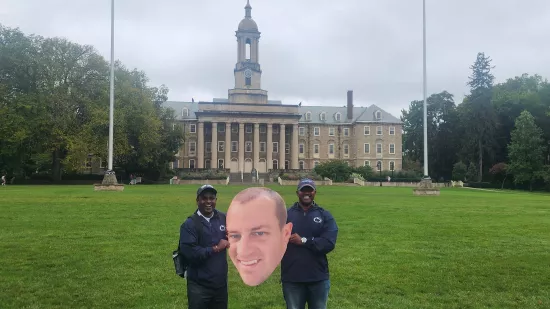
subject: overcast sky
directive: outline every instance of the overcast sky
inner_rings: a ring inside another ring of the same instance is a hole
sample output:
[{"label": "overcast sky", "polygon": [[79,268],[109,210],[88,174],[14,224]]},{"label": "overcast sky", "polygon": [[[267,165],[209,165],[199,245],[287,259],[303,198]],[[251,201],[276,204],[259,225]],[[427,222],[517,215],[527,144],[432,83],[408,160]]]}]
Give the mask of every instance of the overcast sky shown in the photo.
[{"label": "overcast sky", "polygon": [[[422,98],[422,0],[251,0],[252,16],[262,33],[260,44],[260,62],[263,71],[262,88],[268,91],[269,98],[288,104],[319,105],[345,105],[347,90],[354,90],[355,105],[362,106],[375,104],[396,116],[414,100]],[[170,88],[169,100],[210,100],[214,97],[227,99],[227,90],[234,87],[233,72],[237,56],[235,31],[244,14],[245,0],[115,0],[115,57],[129,67],[144,70],[150,78],[152,85],[166,84]],[[455,95],[457,104],[468,91],[466,84],[471,66],[480,50],[492,58],[497,82],[525,73],[550,77],[550,0],[427,0],[427,54],[428,94],[445,90]],[[0,0],[0,23],[13,28],[18,27],[27,34],[33,33],[48,37],[59,36],[83,44],[93,45],[108,60],[110,56],[110,0]]]}]

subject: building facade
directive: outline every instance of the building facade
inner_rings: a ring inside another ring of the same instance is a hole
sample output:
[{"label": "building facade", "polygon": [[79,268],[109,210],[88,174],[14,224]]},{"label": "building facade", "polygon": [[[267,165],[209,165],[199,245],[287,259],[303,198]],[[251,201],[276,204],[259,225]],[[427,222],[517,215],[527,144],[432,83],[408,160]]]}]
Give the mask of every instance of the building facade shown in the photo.
[{"label": "building facade", "polygon": [[172,164],[172,168],[221,168],[230,169],[232,173],[249,172],[254,168],[261,174],[273,169],[311,169],[321,162],[333,159],[345,160],[352,166],[370,165],[376,170],[379,163],[382,170],[400,170],[402,166],[402,124],[400,120],[374,105],[367,107],[356,107],[353,103],[353,91],[348,91],[342,107],[330,106],[307,106],[283,104],[279,101],[268,99],[268,92],[260,87],[262,72],[259,60],[260,51],[259,44],[260,34],[258,27],[251,14],[251,7],[248,2],[245,8],[245,17],[240,23],[236,32],[237,42],[237,62],[234,70],[235,82],[234,88],[229,90],[227,99],[214,99],[210,102],[184,102],[168,101],[164,105],[175,109],[180,125],[174,125],[185,132],[185,141]]}]

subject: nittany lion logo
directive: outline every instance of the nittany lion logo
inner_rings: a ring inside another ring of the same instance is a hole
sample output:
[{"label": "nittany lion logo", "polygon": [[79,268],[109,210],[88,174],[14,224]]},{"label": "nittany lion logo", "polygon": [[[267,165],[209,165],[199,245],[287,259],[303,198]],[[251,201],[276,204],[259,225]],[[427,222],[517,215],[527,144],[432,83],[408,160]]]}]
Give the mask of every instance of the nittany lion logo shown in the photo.
[{"label": "nittany lion logo", "polygon": [[219,231],[223,231],[222,232],[226,230],[225,226],[224,225],[220,225],[219,229],[221,230]]},{"label": "nittany lion logo", "polygon": [[319,217],[316,217],[312,220],[316,223],[321,223],[322,221],[323,220]]}]

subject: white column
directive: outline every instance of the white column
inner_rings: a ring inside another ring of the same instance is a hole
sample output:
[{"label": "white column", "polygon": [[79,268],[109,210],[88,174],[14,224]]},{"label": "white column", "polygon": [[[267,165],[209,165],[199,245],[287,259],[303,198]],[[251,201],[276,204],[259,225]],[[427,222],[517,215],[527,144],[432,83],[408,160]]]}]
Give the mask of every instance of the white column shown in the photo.
[{"label": "white column", "polygon": [[212,130],[211,149],[212,153],[211,160],[211,167],[209,168],[216,169],[218,168],[218,162],[217,164],[218,158],[218,141],[217,137],[218,135],[217,128],[217,124],[216,122],[212,122]]},{"label": "white column", "polygon": [[244,135],[245,131],[245,124],[243,123],[239,123],[239,148],[239,171],[244,172],[244,163],[245,145],[245,140]]},{"label": "white column", "polygon": [[255,123],[254,126],[254,140],[253,151],[254,169],[255,167],[257,171],[258,170],[259,162],[260,144],[260,140],[259,123]]},{"label": "white column", "polygon": [[299,168],[298,157],[299,152],[298,133],[298,124],[293,124],[292,129],[293,130],[292,134],[291,157],[291,168],[293,169],[297,169]]},{"label": "white column", "polygon": [[225,135],[225,145],[224,149],[225,153],[224,167],[227,169],[231,168],[230,167],[231,157],[230,158],[231,150],[231,124],[230,122],[226,122]]},{"label": "white column", "polygon": [[199,121],[198,126],[198,132],[197,141],[198,139],[197,146],[197,166],[200,170],[200,168],[204,168],[204,123]]},{"label": "white column", "polygon": [[280,128],[279,132],[280,136],[279,147],[279,169],[285,169],[285,124],[280,124]]},{"label": "white column", "polygon": [[273,132],[272,124],[270,123],[268,124],[267,125],[267,135],[266,148],[267,154],[266,156],[267,170],[273,169],[273,161],[272,157],[273,151],[273,142],[272,138]]}]

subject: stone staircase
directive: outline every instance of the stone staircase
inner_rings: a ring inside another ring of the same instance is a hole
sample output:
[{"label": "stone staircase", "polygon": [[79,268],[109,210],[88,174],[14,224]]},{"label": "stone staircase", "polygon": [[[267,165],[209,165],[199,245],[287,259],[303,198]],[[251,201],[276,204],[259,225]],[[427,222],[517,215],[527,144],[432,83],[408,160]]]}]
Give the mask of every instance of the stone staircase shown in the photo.
[{"label": "stone staircase", "polygon": [[[241,173],[230,173],[229,178],[229,183],[232,184],[239,184],[254,185],[258,185],[258,183],[253,181],[251,173],[243,173],[243,177],[241,182]],[[264,179],[264,183],[268,183],[268,174],[266,173],[259,173],[259,179]]]}]

